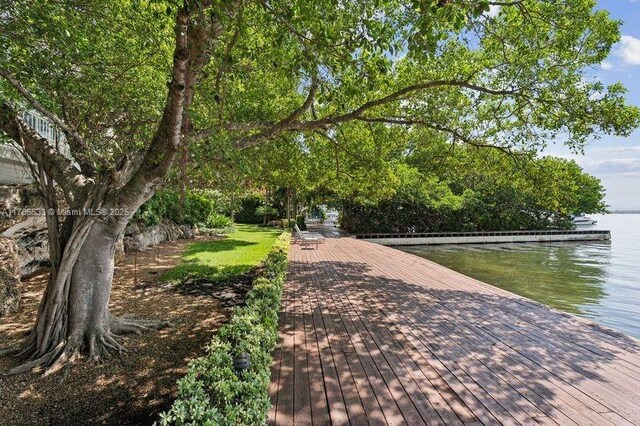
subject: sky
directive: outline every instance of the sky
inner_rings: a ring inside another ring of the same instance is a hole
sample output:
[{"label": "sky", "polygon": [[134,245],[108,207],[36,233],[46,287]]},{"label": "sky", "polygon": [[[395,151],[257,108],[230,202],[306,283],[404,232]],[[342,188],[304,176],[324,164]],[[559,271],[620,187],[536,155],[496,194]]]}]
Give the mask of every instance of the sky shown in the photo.
[{"label": "sky", "polygon": [[[545,150],[546,154],[575,159],[586,172],[600,178],[607,191],[605,199],[611,210],[640,210],[640,130],[636,130],[633,134],[625,138],[604,135],[601,139],[592,142],[585,149],[585,155],[573,155],[562,145],[551,145]],[[614,46],[609,57],[593,70],[592,74],[606,85],[618,82],[623,83],[628,90],[627,97],[628,103],[640,107],[640,0],[598,0],[598,8],[608,10],[614,19],[623,21],[620,42]]]}]

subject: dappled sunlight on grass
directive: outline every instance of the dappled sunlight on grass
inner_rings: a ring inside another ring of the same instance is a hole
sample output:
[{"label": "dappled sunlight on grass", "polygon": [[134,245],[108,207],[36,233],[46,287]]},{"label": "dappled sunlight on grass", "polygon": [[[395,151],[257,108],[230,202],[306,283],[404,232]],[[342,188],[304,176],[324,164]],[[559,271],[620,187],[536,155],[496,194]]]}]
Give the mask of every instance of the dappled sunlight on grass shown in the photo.
[{"label": "dappled sunlight on grass", "polygon": [[280,232],[271,228],[266,228],[249,225],[237,225],[235,230],[222,240],[197,242],[190,245],[184,253],[182,263],[173,269],[163,274],[159,280],[167,282],[182,283],[189,281],[206,281],[210,282],[223,281],[244,274],[256,266],[267,254]]}]

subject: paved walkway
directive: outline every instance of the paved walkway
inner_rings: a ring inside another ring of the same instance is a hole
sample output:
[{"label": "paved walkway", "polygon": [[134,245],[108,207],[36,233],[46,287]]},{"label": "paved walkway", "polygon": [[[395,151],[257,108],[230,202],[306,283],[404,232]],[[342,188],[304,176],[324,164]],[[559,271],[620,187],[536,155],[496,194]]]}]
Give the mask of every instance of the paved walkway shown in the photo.
[{"label": "paved walkway", "polygon": [[294,246],[290,250],[291,268],[285,290],[280,322],[280,341],[275,353],[271,390],[273,407],[268,421],[279,425],[298,424],[510,424],[611,425],[640,424],[640,341],[546,307],[462,275],[423,259],[389,248],[349,238],[329,239],[316,250]]}]

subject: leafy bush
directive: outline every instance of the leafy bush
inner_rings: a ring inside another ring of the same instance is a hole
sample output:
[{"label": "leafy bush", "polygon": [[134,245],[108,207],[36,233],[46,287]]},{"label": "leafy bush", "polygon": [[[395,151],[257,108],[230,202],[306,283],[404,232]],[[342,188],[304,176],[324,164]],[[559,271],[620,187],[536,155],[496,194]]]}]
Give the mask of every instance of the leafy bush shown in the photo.
[{"label": "leafy bush", "polygon": [[[185,425],[189,424],[206,425],[245,425],[264,424],[271,406],[268,390],[270,382],[271,353],[276,346],[278,329],[278,316],[287,267],[287,250],[290,235],[286,233],[280,236],[264,262],[264,272],[254,282],[245,306],[235,309],[230,321],[221,328],[208,347],[207,355],[191,362],[187,375],[178,381],[178,398],[169,411],[161,414],[160,425]],[[233,356],[240,353],[250,354],[251,367],[238,374],[233,367]]]},{"label": "leafy bush", "polygon": [[228,228],[233,224],[230,218],[222,214],[213,212],[209,217],[206,223],[208,228],[217,229],[224,229]]},{"label": "leafy bush", "polygon": [[262,218],[256,214],[256,211],[262,202],[261,198],[257,196],[252,195],[242,199],[240,204],[241,206],[239,211],[235,215],[235,222],[239,223],[248,224],[258,224],[262,222]]},{"label": "leafy bush", "polygon": [[[202,195],[192,192],[188,192],[185,199],[183,223],[189,225],[206,224],[211,216],[215,211],[215,205],[214,201]],[[176,217],[170,218],[174,221],[179,221],[179,215],[176,214]]]},{"label": "leafy bush", "polygon": [[145,203],[140,208],[136,213],[133,220],[145,226],[152,226],[160,224],[163,220],[172,218],[173,216],[177,216],[177,207],[179,204],[179,197],[177,193],[168,191],[158,191]]},{"label": "leafy bush", "polygon": [[261,218],[266,218],[268,220],[275,218],[278,214],[278,210],[274,207],[270,205],[260,205],[256,210],[256,215]]},{"label": "leafy bush", "polygon": [[203,225],[209,228],[228,228],[231,224],[231,220],[225,216],[217,212],[216,206],[215,193],[207,192],[196,192],[188,191],[186,194],[183,216],[180,215],[180,195],[174,191],[159,191],[140,208],[133,219],[144,226],[153,226],[158,224],[165,220],[171,221],[177,224],[196,225]]}]

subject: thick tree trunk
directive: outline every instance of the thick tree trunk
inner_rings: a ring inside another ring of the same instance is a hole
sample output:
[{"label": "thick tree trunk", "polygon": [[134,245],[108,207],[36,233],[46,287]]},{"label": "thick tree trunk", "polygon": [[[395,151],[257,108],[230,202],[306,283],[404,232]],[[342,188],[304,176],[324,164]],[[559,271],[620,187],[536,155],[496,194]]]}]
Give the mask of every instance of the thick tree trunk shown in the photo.
[{"label": "thick tree trunk", "polygon": [[110,315],[108,305],[114,271],[115,245],[119,235],[100,223],[96,223],[91,228],[73,267],[68,297],[69,301],[68,316],[68,344],[83,346],[89,349],[90,356],[96,355],[96,346],[103,334],[111,331]]},{"label": "thick tree trunk", "polygon": [[109,310],[109,302],[114,269],[115,246],[123,227],[91,218],[86,218],[77,222],[66,245],[61,251],[61,260],[58,268],[52,268],[47,287],[39,308],[36,323],[19,354],[26,362],[8,373],[20,373],[36,367],[43,367],[52,372],[78,357],[82,353],[87,353],[90,358],[120,354],[124,349],[116,340],[115,336],[127,333],[137,333],[166,326],[166,322],[124,320],[113,316]]}]

